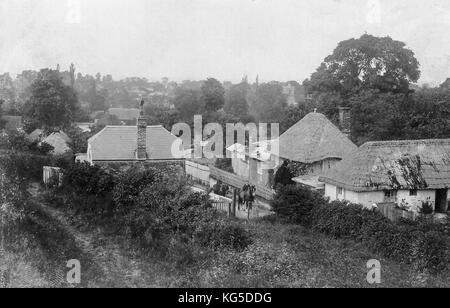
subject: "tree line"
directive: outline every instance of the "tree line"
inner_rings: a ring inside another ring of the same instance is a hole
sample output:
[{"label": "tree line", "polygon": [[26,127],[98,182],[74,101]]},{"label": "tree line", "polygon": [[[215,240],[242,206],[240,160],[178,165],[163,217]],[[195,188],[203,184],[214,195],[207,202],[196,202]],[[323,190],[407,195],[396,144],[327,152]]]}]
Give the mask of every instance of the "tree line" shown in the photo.
[{"label": "tree line", "polygon": [[240,83],[221,82],[213,78],[201,81],[185,81],[177,83],[165,78],[158,82],[151,82],[145,78],[128,78],[117,81],[110,75],[103,76],[99,73],[94,76],[77,73],[74,64],[66,71],[46,69],[39,72],[25,71],[13,80],[8,74],[0,75],[0,96],[4,114],[23,115],[29,127],[53,127],[66,126],[74,121],[90,121],[93,111],[107,111],[110,107],[137,108],[142,97],[146,102],[144,109],[150,124],[163,124],[169,131],[174,123],[181,122],[192,124],[194,115],[201,114],[205,122],[231,123],[244,122],[258,122],[279,123],[282,133],[310,112],[316,110],[326,115],[332,121],[338,125],[338,106],[351,107],[352,140],[359,145],[367,141],[397,139],[450,138],[450,79],[445,80],[440,87],[420,87],[416,85],[420,77],[420,65],[413,51],[407,48],[405,43],[386,37],[377,37],[366,34],[358,38],[340,42],[332,54],[326,57],[315,72],[301,84],[295,81],[283,82],[276,81],[260,83],[258,79],[251,83],[245,76]]}]

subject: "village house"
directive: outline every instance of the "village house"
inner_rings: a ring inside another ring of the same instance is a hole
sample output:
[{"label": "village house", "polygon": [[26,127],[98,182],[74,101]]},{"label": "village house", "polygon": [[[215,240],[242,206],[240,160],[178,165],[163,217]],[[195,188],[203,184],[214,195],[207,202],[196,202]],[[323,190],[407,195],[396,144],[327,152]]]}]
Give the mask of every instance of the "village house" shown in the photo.
[{"label": "village house", "polygon": [[101,131],[88,140],[87,161],[93,164],[97,163],[144,162],[183,161],[183,154],[181,150],[176,147],[182,143],[179,139],[168,131],[162,125],[154,126],[147,126],[147,120],[142,116],[140,116],[135,126],[107,126]]},{"label": "village house", "polygon": [[[345,131],[343,132],[330,121],[322,114],[315,112],[308,114],[279,137],[279,151],[277,154],[272,150],[268,149],[268,142],[257,143],[254,150],[250,154],[247,146],[236,144],[227,149],[233,154],[232,163],[235,174],[256,184],[266,187],[272,187],[274,175],[279,166],[285,161],[293,162],[303,166],[303,173],[292,180],[298,183],[316,189],[324,189],[323,183],[319,182],[319,176],[327,170],[332,168],[340,161],[347,156],[357,148],[346,135]],[[349,110],[345,108],[341,110],[341,117],[344,121],[349,119],[342,113]],[[278,159],[278,166],[272,164]],[[346,127],[345,123],[340,126]]]},{"label": "village house", "polygon": [[73,141],[71,139],[67,134],[62,131],[54,132],[50,134],[46,135],[42,129],[36,129],[26,137],[31,142],[36,142],[39,144],[45,143],[53,147],[53,149],[51,152],[52,155],[61,155],[73,152],[72,151],[69,144]]},{"label": "village house", "polygon": [[447,213],[448,207],[450,180],[450,139],[444,140],[414,140],[375,142],[368,142],[352,153],[336,166],[319,178],[325,185],[325,195],[332,200],[346,200],[350,202],[370,207],[379,203],[394,203],[408,208],[412,211],[418,211],[425,202],[431,203],[436,213]]}]

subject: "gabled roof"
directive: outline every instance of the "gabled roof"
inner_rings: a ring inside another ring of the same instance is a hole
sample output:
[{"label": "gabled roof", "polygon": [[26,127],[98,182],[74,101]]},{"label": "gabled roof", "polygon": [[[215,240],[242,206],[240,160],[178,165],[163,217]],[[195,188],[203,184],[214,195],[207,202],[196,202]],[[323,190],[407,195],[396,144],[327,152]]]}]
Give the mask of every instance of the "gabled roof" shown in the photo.
[{"label": "gabled roof", "polygon": [[450,187],[450,138],[441,140],[415,140],[376,142],[370,142],[363,145],[348,157],[344,159],[320,178],[321,181],[355,191],[366,191],[410,189],[442,189]]},{"label": "gabled roof", "polygon": [[280,136],[279,143],[279,157],[303,163],[311,163],[320,161],[329,158],[344,158],[357,147],[332,123],[327,119],[325,115],[318,113],[310,113]]},{"label": "gabled roof", "polygon": [[71,151],[71,149],[68,144],[68,142],[71,142],[70,138],[63,132],[56,132],[51,134],[47,137],[42,140],[42,142],[46,143],[52,146],[54,149],[51,154],[63,154]]},{"label": "gabled roof", "polygon": [[[124,161],[136,159],[137,141],[137,126],[108,126],[88,140],[92,156],[92,160],[97,161]],[[178,149],[176,142],[181,141],[162,126],[147,126],[147,151],[149,159],[177,159],[181,157],[182,153],[172,153],[172,146]]]},{"label": "gabled roof", "polygon": [[44,134],[43,130],[39,129],[35,129],[34,131],[29,134],[27,138],[28,138],[29,141],[33,142],[37,141],[41,141],[44,136]]},{"label": "gabled roof", "polygon": [[139,117],[140,113],[140,110],[138,109],[117,108],[110,108],[108,111],[110,115],[112,115],[116,116],[119,120],[124,121],[131,121],[135,120]]}]

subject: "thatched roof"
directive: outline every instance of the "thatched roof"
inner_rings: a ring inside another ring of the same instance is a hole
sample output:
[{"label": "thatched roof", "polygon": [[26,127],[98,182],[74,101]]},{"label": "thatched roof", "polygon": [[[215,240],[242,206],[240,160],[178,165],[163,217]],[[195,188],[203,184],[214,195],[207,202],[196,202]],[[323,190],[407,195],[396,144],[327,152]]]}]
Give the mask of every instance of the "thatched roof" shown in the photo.
[{"label": "thatched roof", "polygon": [[321,181],[355,191],[373,191],[389,189],[399,190],[404,189],[444,189],[450,187],[450,139],[442,140],[416,140],[377,142],[370,142],[363,145],[320,178]]},{"label": "thatched roof", "polygon": [[327,119],[325,115],[318,113],[310,113],[280,136],[279,147],[280,157],[294,161],[305,163],[314,163],[329,158],[343,158],[353,151],[356,147],[337,127]]}]

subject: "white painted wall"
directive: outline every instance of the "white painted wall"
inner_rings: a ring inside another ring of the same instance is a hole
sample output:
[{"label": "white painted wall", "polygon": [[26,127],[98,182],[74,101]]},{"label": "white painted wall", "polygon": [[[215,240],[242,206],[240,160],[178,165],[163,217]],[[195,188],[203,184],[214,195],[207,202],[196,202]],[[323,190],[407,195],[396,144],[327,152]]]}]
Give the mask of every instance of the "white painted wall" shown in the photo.
[{"label": "white painted wall", "polygon": [[412,211],[419,211],[422,205],[422,201],[425,202],[429,199],[432,203],[433,204],[433,208],[435,208],[436,191],[434,190],[421,190],[417,191],[417,196],[410,196],[410,191],[408,190],[401,190],[397,192],[397,202],[401,204],[403,200],[408,206],[410,206]]},{"label": "white painted wall", "polygon": [[239,157],[233,157],[232,160],[232,166],[235,174],[239,176],[244,178],[248,178],[249,176],[249,164],[243,159]]}]

